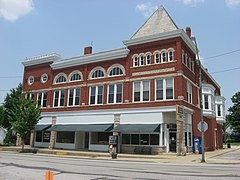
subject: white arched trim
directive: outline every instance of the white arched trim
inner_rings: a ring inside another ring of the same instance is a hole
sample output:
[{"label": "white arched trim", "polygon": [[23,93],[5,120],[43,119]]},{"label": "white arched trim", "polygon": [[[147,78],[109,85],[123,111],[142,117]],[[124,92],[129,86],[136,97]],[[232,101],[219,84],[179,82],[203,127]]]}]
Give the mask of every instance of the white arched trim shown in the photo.
[{"label": "white arched trim", "polygon": [[[94,68],[90,71],[89,75],[89,79],[93,79],[104,78],[106,77],[106,73],[104,68],[100,66],[98,66]],[[99,70],[103,72],[103,76],[102,77],[98,77],[92,78],[92,76],[96,71],[100,71]]]},{"label": "white arched trim", "polygon": [[[109,67],[107,71],[108,77],[119,76],[121,76],[125,75],[125,68],[120,64],[113,64],[113,65]],[[122,70],[123,74],[116,75],[112,75],[110,76],[110,72],[115,68],[120,68]]]},{"label": "white arched trim", "polygon": [[[79,70],[75,70],[71,72],[68,77],[68,82],[82,81],[83,80],[83,76],[81,72]],[[74,74],[79,74],[80,75],[80,79],[78,80],[71,80],[71,79]]]},{"label": "white arched trim", "polygon": [[[55,76],[54,80],[54,84],[57,84],[66,83],[68,79],[67,80],[67,75],[66,74],[61,72],[60,74],[59,72],[59,74]],[[60,80],[60,82],[56,82],[59,81]],[[63,79],[58,79],[61,78]]]}]

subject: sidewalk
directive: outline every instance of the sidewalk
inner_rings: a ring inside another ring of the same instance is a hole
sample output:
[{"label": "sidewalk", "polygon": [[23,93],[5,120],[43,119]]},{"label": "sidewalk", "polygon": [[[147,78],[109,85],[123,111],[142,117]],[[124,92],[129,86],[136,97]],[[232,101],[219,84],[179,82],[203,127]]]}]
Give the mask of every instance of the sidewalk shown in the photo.
[{"label": "sidewalk", "polygon": [[[151,155],[129,154],[125,154],[119,153],[117,159],[113,159],[115,160],[122,161],[139,161],[152,162],[163,163],[186,164],[194,164],[201,163],[201,159],[202,155],[200,154],[196,154],[192,153],[188,154],[185,156],[178,156],[177,157],[175,153],[166,153],[159,155]],[[55,155],[63,157],[86,158],[97,159],[112,160],[112,159],[109,153],[103,152],[80,151],[68,150],[51,149],[43,148],[32,148],[28,146],[25,146],[25,149],[31,150],[35,150],[36,153],[40,155],[49,155],[47,156]],[[240,149],[240,147],[231,147],[233,148],[229,148],[206,152],[205,155],[206,163],[209,164],[240,164],[240,160],[235,160],[223,159],[219,158],[220,155]],[[21,149],[21,147],[11,146],[10,147],[4,146],[0,146],[0,151],[15,151],[15,152]]]}]

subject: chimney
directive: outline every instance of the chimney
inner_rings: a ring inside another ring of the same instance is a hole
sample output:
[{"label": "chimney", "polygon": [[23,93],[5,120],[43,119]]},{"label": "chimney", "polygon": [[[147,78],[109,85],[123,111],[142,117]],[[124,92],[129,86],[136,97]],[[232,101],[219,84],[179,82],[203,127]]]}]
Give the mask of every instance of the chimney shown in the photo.
[{"label": "chimney", "polygon": [[188,25],[188,27],[186,27],[186,33],[189,38],[191,38],[191,29]]},{"label": "chimney", "polygon": [[92,54],[92,46],[87,46],[89,47],[85,47],[84,50],[84,55],[91,54]]}]

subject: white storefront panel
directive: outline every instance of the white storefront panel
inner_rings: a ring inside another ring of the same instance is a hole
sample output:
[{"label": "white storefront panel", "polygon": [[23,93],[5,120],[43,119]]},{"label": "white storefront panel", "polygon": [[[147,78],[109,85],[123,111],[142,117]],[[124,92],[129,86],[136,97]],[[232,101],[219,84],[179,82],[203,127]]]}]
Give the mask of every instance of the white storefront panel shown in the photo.
[{"label": "white storefront panel", "polygon": [[147,112],[141,113],[142,112],[137,112],[135,113],[121,114],[120,119],[120,124],[159,124],[163,122],[162,118],[162,114],[161,112],[157,112],[145,113]]}]

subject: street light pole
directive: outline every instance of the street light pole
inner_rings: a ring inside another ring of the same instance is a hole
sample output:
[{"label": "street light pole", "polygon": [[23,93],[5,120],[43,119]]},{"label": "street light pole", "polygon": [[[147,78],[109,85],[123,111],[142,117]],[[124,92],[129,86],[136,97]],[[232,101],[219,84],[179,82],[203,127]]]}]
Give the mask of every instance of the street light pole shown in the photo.
[{"label": "street light pole", "polygon": [[199,57],[199,53],[197,45],[196,37],[193,36],[191,37],[195,44],[196,49],[197,53],[197,60],[196,62],[199,68],[199,96],[200,106],[200,110],[201,126],[201,143],[202,157],[201,162],[206,162],[205,160],[204,141],[204,130],[203,125],[204,127],[203,115],[203,111],[202,94],[202,73],[201,62]]}]

